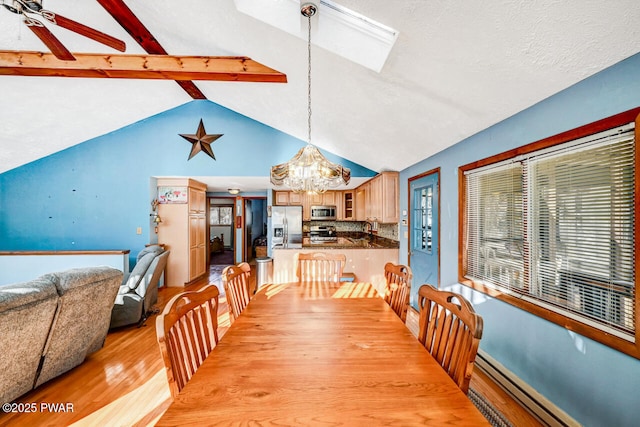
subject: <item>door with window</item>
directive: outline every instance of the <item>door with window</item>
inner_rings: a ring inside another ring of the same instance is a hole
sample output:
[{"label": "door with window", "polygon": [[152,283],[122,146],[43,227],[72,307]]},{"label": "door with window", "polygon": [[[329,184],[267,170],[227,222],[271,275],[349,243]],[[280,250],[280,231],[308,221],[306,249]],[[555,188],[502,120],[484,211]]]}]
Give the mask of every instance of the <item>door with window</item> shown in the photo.
[{"label": "door with window", "polygon": [[410,196],[409,205],[410,214],[409,233],[409,265],[412,269],[413,277],[411,295],[411,305],[417,309],[417,295],[419,287],[423,284],[439,285],[439,169],[409,179]]}]

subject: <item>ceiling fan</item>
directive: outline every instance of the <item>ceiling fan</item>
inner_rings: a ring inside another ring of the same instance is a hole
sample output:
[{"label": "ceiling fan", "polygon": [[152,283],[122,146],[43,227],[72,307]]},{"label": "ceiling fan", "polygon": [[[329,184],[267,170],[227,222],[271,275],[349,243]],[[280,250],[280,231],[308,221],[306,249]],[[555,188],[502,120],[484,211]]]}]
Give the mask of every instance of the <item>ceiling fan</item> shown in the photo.
[{"label": "ceiling fan", "polygon": [[51,23],[113,48],[124,53],[126,46],[124,42],[116,38],[48,10],[43,9],[42,0],[2,0],[2,5],[8,10],[24,17],[24,23],[49,49],[56,58],[63,60],[76,60],[72,54],[52,32],[48,30],[41,21],[33,17],[32,15],[38,16]]}]

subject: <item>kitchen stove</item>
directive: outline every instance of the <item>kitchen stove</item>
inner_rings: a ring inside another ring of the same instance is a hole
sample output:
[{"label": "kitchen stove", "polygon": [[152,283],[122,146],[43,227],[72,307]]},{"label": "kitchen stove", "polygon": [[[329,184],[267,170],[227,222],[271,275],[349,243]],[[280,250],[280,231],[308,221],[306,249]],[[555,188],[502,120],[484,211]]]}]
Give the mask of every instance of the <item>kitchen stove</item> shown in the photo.
[{"label": "kitchen stove", "polygon": [[336,234],[336,230],[334,226],[311,226],[309,234],[310,242],[313,243],[336,242],[338,239]]}]

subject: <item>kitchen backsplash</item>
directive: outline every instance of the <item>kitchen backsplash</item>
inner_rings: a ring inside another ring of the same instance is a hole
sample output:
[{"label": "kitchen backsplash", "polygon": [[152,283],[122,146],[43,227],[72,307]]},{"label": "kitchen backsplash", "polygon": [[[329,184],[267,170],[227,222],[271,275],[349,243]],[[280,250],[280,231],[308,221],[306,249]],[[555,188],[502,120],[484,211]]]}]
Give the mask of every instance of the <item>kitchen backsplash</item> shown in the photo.
[{"label": "kitchen backsplash", "polygon": [[[365,232],[365,222],[349,221],[313,221],[314,226],[336,226],[336,232]],[[399,240],[398,233],[398,224],[378,224],[378,230],[376,234],[381,237],[397,241]],[[308,234],[311,221],[305,221],[303,224],[303,232]]]}]

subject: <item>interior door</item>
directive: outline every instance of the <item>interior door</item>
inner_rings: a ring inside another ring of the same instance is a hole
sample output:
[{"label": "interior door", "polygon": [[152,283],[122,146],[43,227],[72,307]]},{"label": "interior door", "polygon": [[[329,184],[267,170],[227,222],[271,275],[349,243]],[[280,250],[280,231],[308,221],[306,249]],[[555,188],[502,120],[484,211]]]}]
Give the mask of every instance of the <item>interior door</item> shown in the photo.
[{"label": "interior door", "polygon": [[417,309],[417,295],[419,288],[422,284],[431,284],[439,287],[439,170],[435,170],[425,174],[409,179],[410,196],[409,205],[410,213],[409,262],[413,275],[411,295],[411,305]]}]

